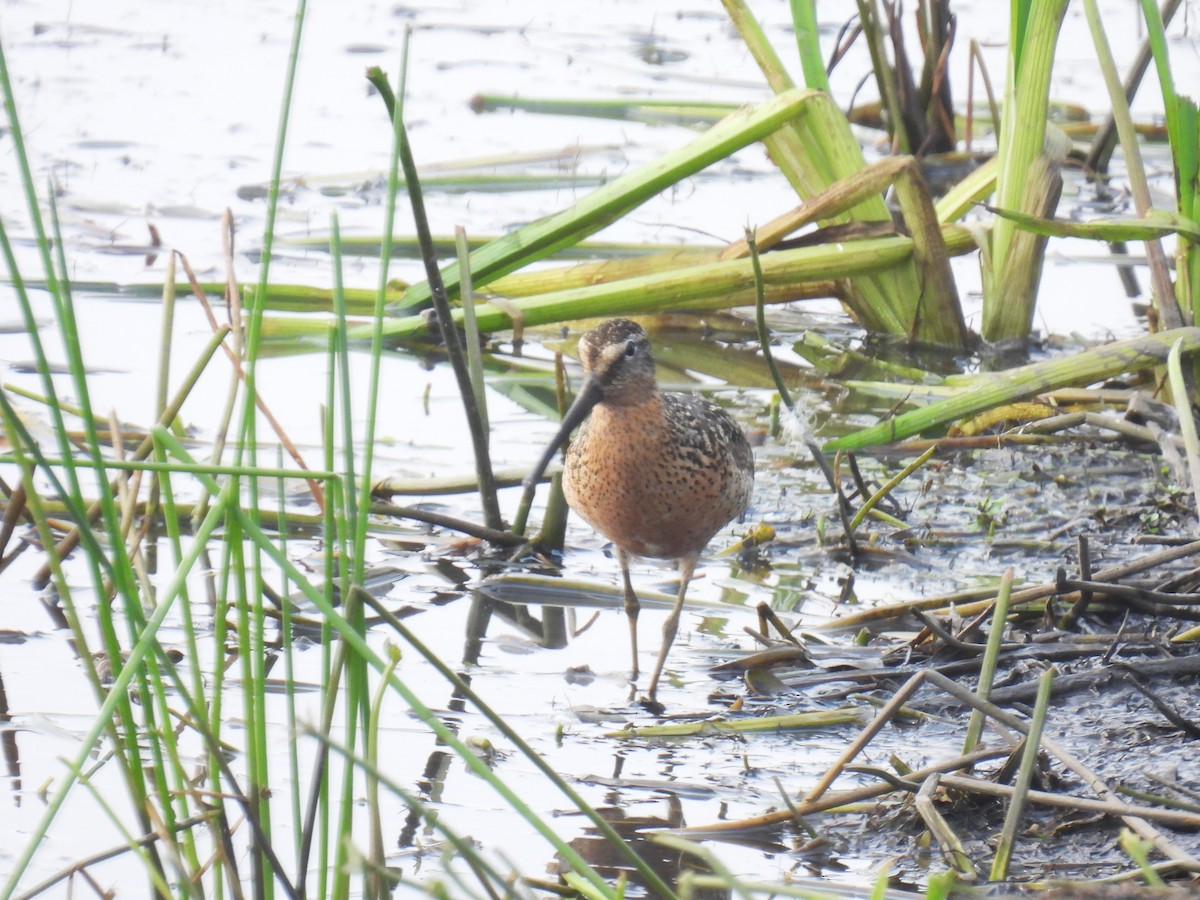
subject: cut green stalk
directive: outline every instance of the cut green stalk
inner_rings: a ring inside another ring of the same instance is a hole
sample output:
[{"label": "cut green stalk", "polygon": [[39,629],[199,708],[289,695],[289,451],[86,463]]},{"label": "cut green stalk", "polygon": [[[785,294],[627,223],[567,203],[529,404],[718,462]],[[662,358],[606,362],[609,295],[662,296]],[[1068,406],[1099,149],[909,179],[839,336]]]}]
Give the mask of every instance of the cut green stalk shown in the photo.
[{"label": "cut green stalk", "polygon": [[989,878],[993,882],[1000,882],[1007,879],[1012,852],[1031,786],[1039,765],[1039,753],[1041,749],[1041,737],[1047,717],[1056,669],[1051,665],[1040,677],[1034,712],[1027,732],[1014,790],[1004,822]]},{"label": "cut green stalk", "polygon": [[[995,675],[998,665],[1004,632],[1007,626],[1007,620],[1012,587],[1015,574],[1014,569],[1010,567],[1003,574],[995,602],[987,644],[981,663],[977,684],[976,695],[981,703],[986,703],[989,699]],[[985,720],[984,713],[976,706],[972,711],[967,728],[963,748],[963,754],[972,752],[980,744]]]}]

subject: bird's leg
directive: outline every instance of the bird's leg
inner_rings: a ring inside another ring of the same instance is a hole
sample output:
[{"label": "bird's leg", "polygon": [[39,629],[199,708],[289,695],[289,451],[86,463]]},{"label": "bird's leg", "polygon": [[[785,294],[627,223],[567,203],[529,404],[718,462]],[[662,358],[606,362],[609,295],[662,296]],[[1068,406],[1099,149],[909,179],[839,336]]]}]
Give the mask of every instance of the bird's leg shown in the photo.
[{"label": "bird's leg", "polygon": [[699,559],[699,552],[694,552],[686,555],[680,559],[679,566],[681,585],[671,613],[663,626],[663,642],[648,689],[648,695],[651,702],[656,702],[657,686],[670,650],[676,636],[687,589]]},{"label": "bird's leg", "polygon": [[639,675],[637,621],[640,610],[640,604],[633,589],[630,573],[630,555],[621,548],[617,548],[617,557],[622,571],[624,586],[624,606],[630,629],[630,640],[632,660],[632,666],[630,680],[636,682]]}]

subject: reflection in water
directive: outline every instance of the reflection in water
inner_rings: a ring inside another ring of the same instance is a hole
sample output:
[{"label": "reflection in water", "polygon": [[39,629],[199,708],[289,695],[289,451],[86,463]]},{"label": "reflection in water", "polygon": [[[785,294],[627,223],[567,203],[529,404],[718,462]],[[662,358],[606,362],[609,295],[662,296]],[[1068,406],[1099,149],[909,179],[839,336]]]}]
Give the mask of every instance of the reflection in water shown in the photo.
[{"label": "reflection in water", "polygon": [[541,606],[542,614],[541,619],[531,613],[528,605],[490,599],[474,591],[466,622],[466,636],[463,661],[467,665],[474,665],[478,663],[483,642],[493,615],[499,617],[525,634],[542,647],[549,649],[561,649],[568,644],[565,609],[561,607]]},{"label": "reflection in water", "polygon": [[3,678],[3,672],[0,670],[0,745],[3,749],[7,772],[10,779],[13,792],[14,804],[19,807],[21,800],[20,760],[15,731],[11,725],[11,718]]},{"label": "reflection in water", "polygon": [[[651,817],[627,817],[623,809],[616,806],[601,807],[596,810],[617,832],[624,840],[666,883],[674,885],[685,871],[712,874],[699,859],[653,841],[643,829],[666,828],[677,828],[683,825],[682,809],[679,798],[669,793],[667,818]],[[627,895],[646,895],[646,886],[639,881],[637,872],[629,867],[628,860],[604,837],[593,828],[587,828],[583,835],[572,840],[569,845],[601,875],[614,881],[623,874],[631,887],[636,885],[641,891],[627,891]],[[724,900],[732,895],[728,888],[715,889],[697,889],[690,895],[701,900]],[[560,861],[560,871],[568,871],[569,867]]]}]

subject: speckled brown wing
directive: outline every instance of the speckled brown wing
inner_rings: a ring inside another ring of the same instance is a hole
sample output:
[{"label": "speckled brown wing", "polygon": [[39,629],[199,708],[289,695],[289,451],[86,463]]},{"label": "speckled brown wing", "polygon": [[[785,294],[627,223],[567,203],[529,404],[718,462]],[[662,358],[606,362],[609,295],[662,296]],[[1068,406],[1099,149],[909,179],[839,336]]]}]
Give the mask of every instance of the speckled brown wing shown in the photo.
[{"label": "speckled brown wing", "polygon": [[753,486],[753,456],[744,435],[734,420],[716,404],[695,395],[655,393],[640,404],[616,408],[596,407],[568,451],[564,487],[569,504],[585,520],[621,548],[635,555],[675,559],[702,550],[720,529],[747,509]]}]

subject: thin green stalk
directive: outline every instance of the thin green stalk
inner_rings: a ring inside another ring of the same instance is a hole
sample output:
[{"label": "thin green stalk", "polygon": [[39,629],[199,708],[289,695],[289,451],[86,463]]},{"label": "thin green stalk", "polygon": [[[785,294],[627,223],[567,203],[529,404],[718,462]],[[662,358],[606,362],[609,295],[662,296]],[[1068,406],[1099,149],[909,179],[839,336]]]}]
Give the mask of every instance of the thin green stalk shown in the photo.
[{"label": "thin green stalk", "polygon": [[[339,219],[335,210],[330,217],[331,237],[330,241],[333,287],[332,291],[334,319],[334,327],[331,337],[332,368],[329,375],[338,403],[331,403],[330,409],[340,412],[342,457],[341,455],[342,475],[347,485],[359,484],[355,474],[355,453],[353,392],[346,326],[346,309],[340,237]],[[358,499],[354,491],[350,491],[347,496],[348,506],[347,513],[352,521],[357,519],[356,507]],[[356,543],[354,553],[356,577],[360,574],[362,547]],[[364,438],[366,450],[372,443],[373,432],[369,429]],[[376,409],[376,397],[370,396],[368,402],[369,411]],[[378,367],[379,357],[373,346],[372,364]],[[361,533],[365,544],[365,528],[355,534]],[[363,481],[370,481],[368,474]]]},{"label": "thin green stalk", "polygon": [[[411,809],[424,819],[433,831],[443,835],[454,851],[454,857],[466,860],[480,881],[488,897],[500,900],[496,890],[503,891],[503,896],[509,896],[515,885],[486,861],[480,853],[476,842],[469,838],[465,838],[447,826],[437,812],[429,807],[419,796],[403,788],[378,767],[374,761],[354,756],[344,745],[334,741],[327,733],[311,730],[307,733],[328,749],[335,751],[345,759],[347,763],[364,770],[368,776],[395,794]],[[469,892],[467,896],[474,896],[474,892]],[[606,890],[601,896],[609,895]]]},{"label": "thin green stalk", "polygon": [[[156,383],[155,415],[160,418],[165,410],[169,394],[170,365],[176,294],[176,255],[172,251],[167,257],[167,269],[163,284],[159,354]],[[155,517],[159,501],[160,480],[156,476],[151,478],[146,514],[151,520]]]},{"label": "thin green stalk", "polygon": [[[293,605],[285,600],[281,609],[280,639],[284,670],[284,699],[287,723],[294,723],[298,720],[297,711],[295,649],[292,619]],[[299,751],[295,741],[288,741],[288,770],[290,795],[291,826],[294,842],[294,851],[299,857],[303,808],[300,791]],[[281,474],[278,481],[278,514],[280,522],[286,522],[286,487],[284,478]],[[279,530],[279,550],[282,555],[288,556],[288,529],[282,526]],[[290,591],[290,582],[285,574],[280,574],[279,596],[287,598]],[[277,466],[283,468],[283,448],[277,448]]]},{"label": "thin green stalk", "polygon": [[369,898],[385,898],[388,893],[387,887],[376,873],[386,869],[386,856],[383,844],[382,821],[379,799],[379,734],[383,702],[387,694],[387,683],[394,673],[401,659],[399,647],[389,647],[388,665],[383,674],[372,702],[370,720],[366,736],[366,761],[369,767],[366,773],[366,799],[370,820],[370,845],[369,858],[371,869],[367,876],[367,883],[364,887],[364,895]]},{"label": "thin green stalk", "polygon": [[[314,759],[300,839],[298,874],[300,893],[306,896],[310,854],[316,831],[320,829],[316,871],[322,874],[316,887],[319,898],[326,898],[329,884],[329,782],[326,776],[329,764],[328,753],[321,749]],[[335,465],[336,441],[337,352],[335,343],[329,342],[325,403],[322,413],[322,446],[326,468]],[[321,680],[327,687],[322,708],[321,723],[326,732],[331,728],[341,671],[340,654],[335,668],[332,633],[329,623],[322,618],[321,629]],[[328,539],[324,542],[322,566],[327,601],[332,604],[337,567],[338,541]],[[324,535],[338,537],[344,550],[347,537],[338,527],[345,522],[336,518],[337,513],[346,514],[342,504],[329,502],[324,512]]]},{"label": "thin green stalk", "polygon": [[[171,478],[172,471],[161,447],[155,445],[154,452],[157,461],[162,467],[159,472],[166,532],[175,565],[179,565],[184,557],[181,530]],[[181,588],[180,618],[191,677],[191,695],[196,698],[205,698],[202,660],[192,610],[192,604],[186,581]]]},{"label": "thin green stalk", "polygon": [[[284,155],[306,10],[306,0],[297,0],[276,135],[262,242],[262,251],[259,269],[259,296],[264,295],[267,289],[278,207]],[[234,452],[234,462],[240,465],[244,454],[252,468],[257,464],[257,375],[260,339],[264,305],[258,304],[251,309],[244,348],[244,383],[238,444]],[[266,742],[265,722],[247,733],[247,769],[251,776],[250,795],[258,801],[257,813],[268,832],[270,827],[270,805],[264,788],[269,785],[268,759],[264,751]],[[244,600],[247,591],[255,597],[256,609],[260,607],[264,589],[261,549],[257,543],[252,547],[253,555],[249,570],[252,583],[247,586],[239,578],[239,600]],[[267,899],[274,895],[274,883],[270,880],[263,881],[260,854],[253,855],[257,884]],[[258,486],[256,478],[247,480],[250,516],[256,515],[258,504]],[[255,709],[252,686],[246,686],[248,710]],[[245,674],[261,676],[261,659]],[[252,644],[261,646],[261,621]],[[263,685],[257,685],[258,698],[263,698]],[[238,487],[241,480],[234,478],[231,483]],[[235,547],[235,559],[241,550]],[[238,519],[244,518],[240,509]]]},{"label": "thin green stalk", "polygon": [[936,444],[928,449],[889,480],[865,502],[855,515],[850,524],[850,532],[856,532],[862,522],[875,506],[891,493],[896,487],[926,463],[937,450]]},{"label": "thin green stalk", "polygon": [[[363,438],[363,473],[356,516],[351,515],[354,527],[352,544],[355,562],[355,578],[361,580],[370,501],[370,484],[372,480],[376,422],[379,395],[381,364],[383,349],[383,321],[386,308],[393,234],[395,227],[397,196],[400,188],[401,122],[404,107],[411,29],[406,27],[401,48],[399,67],[398,99],[392,101],[393,131],[388,170],[388,179],[379,277],[370,327],[371,367],[367,394],[368,398],[365,432]],[[386,85],[390,95],[391,86]]]},{"label": "thin green stalk", "polygon": [[[981,663],[981,667],[977,682],[976,695],[981,703],[988,701],[998,665],[1003,637],[1005,631],[1015,571],[1010,567],[1003,573],[996,599],[986,648]],[[971,752],[980,744],[985,720],[984,713],[976,706],[972,711],[968,724],[964,741],[964,754]]]},{"label": "thin green stalk", "polygon": [[774,360],[770,345],[770,338],[765,319],[765,301],[762,271],[754,229],[746,228],[745,237],[753,269],[756,300],[756,326],[760,348],[781,400],[788,410],[794,412],[794,403]]},{"label": "thin green stalk", "polygon": [[[356,808],[355,771],[353,767],[347,766],[343,769],[336,832],[339,838],[335,851],[334,861],[335,869],[332,896],[337,900],[348,900],[350,893],[350,862],[351,838],[356,821]],[[360,714],[365,710],[369,720],[369,689],[366,672],[367,662],[360,653],[354,652],[355,646],[351,643],[344,657],[345,689],[344,724],[347,746],[354,749],[365,735],[368,723]],[[366,633],[363,605],[356,589],[358,582],[348,578],[342,581],[344,620],[354,638],[365,641]],[[339,643],[349,644],[349,632],[341,632],[338,637]]]},{"label": "thin green stalk", "polygon": [[[1109,95],[1111,109],[1125,161],[1126,175],[1136,211],[1140,217],[1151,211],[1152,203],[1138,139],[1130,111],[1095,0],[1084,0],[1084,8],[1096,53]],[[1151,279],[1153,296],[1163,327],[1167,329],[1182,326],[1184,322],[1169,274],[1167,261],[1160,240],[1155,239],[1144,242]]]},{"label": "thin green stalk", "polygon": [[475,391],[477,408],[485,431],[490,433],[482,357],[480,334],[475,315],[475,300],[469,264],[469,245],[465,229],[458,225],[456,229],[456,247],[458,264],[462,273],[461,301],[466,349],[472,385]]},{"label": "thin green stalk", "polygon": [[993,883],[1006,880],[1017,831],[1023,816],[1030,788],[1037,769],[1042,734],[1048,713],[1056,669],[1051,665],[1040,677],[1035,707],[1025,739],[1024,747],[1012,798],[1004,822],[989,878]]}]

